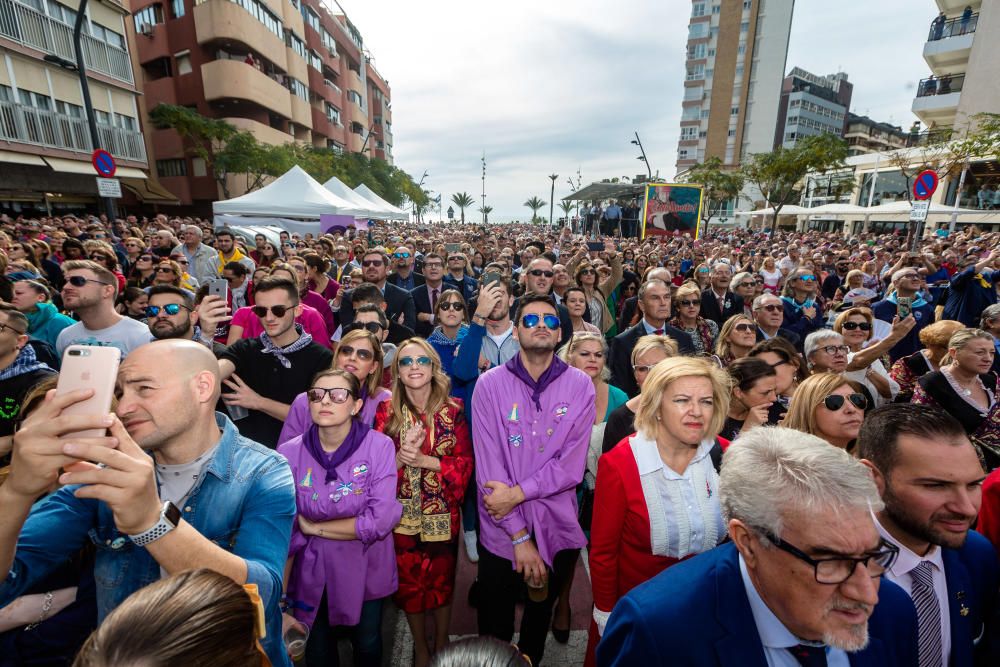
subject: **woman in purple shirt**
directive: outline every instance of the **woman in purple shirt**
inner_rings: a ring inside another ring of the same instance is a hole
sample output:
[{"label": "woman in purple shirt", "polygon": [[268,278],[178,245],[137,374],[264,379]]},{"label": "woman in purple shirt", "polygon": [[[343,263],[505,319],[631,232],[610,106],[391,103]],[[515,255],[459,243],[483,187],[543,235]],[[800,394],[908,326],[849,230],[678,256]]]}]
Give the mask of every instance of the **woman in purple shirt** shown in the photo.
[{"label": "woman in purple shirt", "polygon": [[297,521],[293,527],[285,578],[285,601],[293,618],[311,627],[305,654],[308,665],[339,665],[335,627],[349,626],[355,655],[354,664],[365,667],[381,665],[381,625],[383,600],[397,590],[397,568],[391,533],[401,518],[402,507],[396,498],[395,448],[391,440],[354,418],[362,409],[361,386],[354,375],[340,369],[319,372],[307,394],[313,424],[305,433],[279,446],[279,452],[288,459],[296,484]]},{"label": "woman in purple shirt", "polygon": [[[358,417],[362,423],[369,426],[373,424],[379,404],[391,398],[391,392],[381,386],[383,371],[383,352],[381,344],[373,334],[363,328],[346,333],[341,340],[335,354],[333,367],[346,371],[355,376],[361,385],[360,399],[364,402]],[[293,400],[278,440],[279,444],[304,433],[312,423],[307,395],[304,391]]]}]

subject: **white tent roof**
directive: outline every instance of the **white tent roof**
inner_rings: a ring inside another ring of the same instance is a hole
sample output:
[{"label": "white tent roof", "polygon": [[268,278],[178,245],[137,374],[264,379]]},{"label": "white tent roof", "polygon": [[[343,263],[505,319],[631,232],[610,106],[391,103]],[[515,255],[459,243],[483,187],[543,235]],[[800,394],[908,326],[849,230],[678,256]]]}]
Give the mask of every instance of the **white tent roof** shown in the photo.
[{"label": "white tent roof", "polygon": [[[809,212],[812,209],[794,205],[785,205],[780,210],[779,215],[796,215]],[[773,216],[776,210],[772,207],[758,210],[737,212],[737,215],[750,215],[755,216],[760,215],[769,216]]]},{"label": "white tent roof", "polygon": [[365,217],[373,217],[377,218],[386,217],[393,211],[387,211],[377,207],[374,203],[352,190],[336,177],[334,176],[322,185],[335,195],[348,202],[357,208],[367,211]]},{"label": "white tent roof", "polygon": [[370,202],[379,209],[386,212],[389,219],[408,220],[409,214],[387,202],[363,183],[354,189],[354,192]]},{"label": "white tent roof", "polygon": [[843,203],[832,203],[806,209],[808,214],[845,215],[866,214],[868,211],[867,207]]},{"label": "white tent roof", "polygon": [[297,165],[268,185],[239,197],[213,203],[213,213],[218,214],[245,215],[262,217],[318,219],[321,214],[331,214],[367,216],[367,212],[337,196],[325,188]]},{"label": "white tent roof", "polygon": [[[912,208],[911,202],[905,200],[901,200],[872,207],[868,209],[868,213],[873,215],[882,214],[903,214],[908,215]],[[972,209],[957,208],[936,203],[932,203],[929,208],[928,214],[945,214],[949,215],[953,213],[962,214],[981,214],[983,211]]]}]

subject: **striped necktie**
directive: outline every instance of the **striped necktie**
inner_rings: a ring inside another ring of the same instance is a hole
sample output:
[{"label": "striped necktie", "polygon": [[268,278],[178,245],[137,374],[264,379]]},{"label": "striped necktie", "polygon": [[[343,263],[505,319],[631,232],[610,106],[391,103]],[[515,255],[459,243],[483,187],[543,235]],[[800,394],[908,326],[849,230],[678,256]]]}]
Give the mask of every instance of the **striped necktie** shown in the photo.
[{"label": "striped necktie", "polygon": [[794,647],[789,647],[788,650],[802,667],[827,667],[827,662],[825,650],[826,646],[813,646],[800,644]]},{"label": "striped necktie", "polygon": [[940,604],[935,591],[933,580],[934,565],[928,561],[922,561],[910,571],[911,581],[911,597],[916,610],[918,622],[918,654],[920,667],[942,667],[941,611]]}]

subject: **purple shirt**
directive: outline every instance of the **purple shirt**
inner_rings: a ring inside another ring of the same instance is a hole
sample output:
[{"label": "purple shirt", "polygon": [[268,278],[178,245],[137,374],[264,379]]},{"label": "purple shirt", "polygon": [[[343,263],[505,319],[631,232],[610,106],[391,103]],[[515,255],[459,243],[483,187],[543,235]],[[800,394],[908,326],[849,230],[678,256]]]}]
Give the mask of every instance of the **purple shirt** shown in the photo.
[{"label": "purple shirt", "polygon": [[[571,367],[541,393],[539,412],[531,399],[531,390],[504,366],[498,366],[481,375],[475,387],[472,402],[476,479],[479,491],[480,538],[484,547],[497,556],[514,561],[511,536],[524,529],[533,534],[542,559],[551,566],[555,554],[561,550],[583,547],[586,540],[577,518],[576,488],[583,478],[590,435],[595,419],[595,390],[592,380],[584,372]],[[483,502],[484,484],[490,480],[520,486],[526,500],[497,522],[488,513]]]},{"label": "purple shirt", "polygon": [[[303,392],[295,397],[291,405],[278,439],[278,444],[284,443],[304,433],[313,423],[311,416],[307,394]],[[365,400],[362,409],[359,414],[359,419],[365,424],[369,426],[373,425],[376,412],[380,403],[391,398],[391,392],[387,389],[380,387],[376,393]]]},{"label": "purple shirt", "polygon": [[311,611],[293,610],[297,619],[312,626],[325,589],[331,625],[357,625],[363,602],[388,596],[398,589],[396,557],[391,534],[401,517],[402,507],[396,498],[397,473],[395,463],[395,448],[391,439],[375,430],[369,432],[355,453],[338,467],[336,479],[327,484],[325,468],[310,456],[300,436],[279,446],[278,451],[288,459],[295,481],[297,513],[315,522],[356,517],[357,540],[335,540],[301,534],[296,520],[293,525],[289,556],[295,559],[289,575],[286,592],[288,597],[312,607]]}]

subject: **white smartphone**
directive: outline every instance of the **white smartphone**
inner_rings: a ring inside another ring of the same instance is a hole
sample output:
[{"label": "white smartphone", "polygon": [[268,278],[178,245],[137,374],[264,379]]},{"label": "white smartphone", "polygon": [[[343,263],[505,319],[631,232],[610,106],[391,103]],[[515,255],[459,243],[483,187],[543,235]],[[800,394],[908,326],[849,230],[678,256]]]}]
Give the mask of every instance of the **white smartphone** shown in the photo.
[{"label": "white smartphone", "polygon": [[[79,345],[71,345],[64,352],[61,369],[57,384],[57,395],[63,394],[82,389],[94,389],[96,393],[88,399],[74,404],[63,410],[62,415],[105,415],[110,413],[122,351],[116,348]],[[106,429],[90,429],[82,431],[64,434],[64,438],[104,437]]]}]

